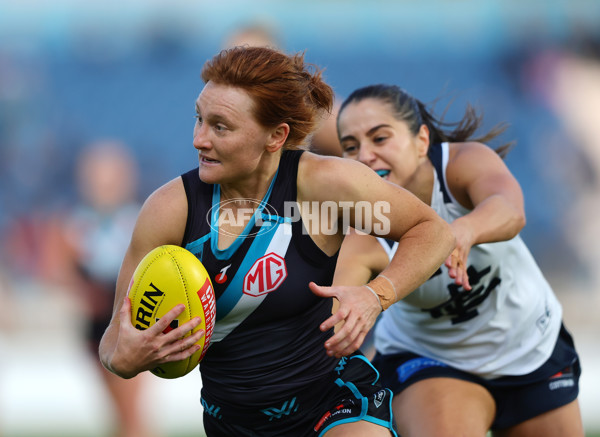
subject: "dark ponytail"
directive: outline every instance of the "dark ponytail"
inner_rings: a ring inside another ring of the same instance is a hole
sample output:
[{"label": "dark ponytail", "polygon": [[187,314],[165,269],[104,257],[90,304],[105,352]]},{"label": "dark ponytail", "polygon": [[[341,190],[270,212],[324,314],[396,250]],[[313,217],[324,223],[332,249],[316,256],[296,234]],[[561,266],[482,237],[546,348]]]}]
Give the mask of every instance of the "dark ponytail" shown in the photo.
[{"label": "dark ponytail", "polygon": [[[508,126],[504,123],[497,125],[485,134],[477,137],[473,135],[481,127],[483,118],[469,103],[461,120],[457,122],[446,122],[435,117],[420,100],[413,97],[404,90],[394,85],[377,84],[355,90],[342,104],[339,112],[341,113],[346,105],[352,102],[358,102],[368,98],[377,99],[388,103],[392,106],[395,118],[407,123],[411,132],[416,136],[422,124],[426,125],[430,132],[430,140],[432,144],[444,142],[463,142],[470,141],[486,143],[503,133]],[[500,146],[494,150],[503,158],[514,145],[514,141]]]}]

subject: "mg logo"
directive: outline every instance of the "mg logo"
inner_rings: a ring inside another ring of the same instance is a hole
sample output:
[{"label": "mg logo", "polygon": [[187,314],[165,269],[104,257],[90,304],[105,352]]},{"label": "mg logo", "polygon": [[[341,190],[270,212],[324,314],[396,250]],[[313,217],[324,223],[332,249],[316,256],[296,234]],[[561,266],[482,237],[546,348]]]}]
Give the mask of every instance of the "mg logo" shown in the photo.
[{"label": "mg logo", "polygon": [[251,296],[260,296],[272,292],[278,288],[287,276],[287,270],[284,258],[274,253],[269,253],[256,261],[244,277],[244,285],[243,292]]}]

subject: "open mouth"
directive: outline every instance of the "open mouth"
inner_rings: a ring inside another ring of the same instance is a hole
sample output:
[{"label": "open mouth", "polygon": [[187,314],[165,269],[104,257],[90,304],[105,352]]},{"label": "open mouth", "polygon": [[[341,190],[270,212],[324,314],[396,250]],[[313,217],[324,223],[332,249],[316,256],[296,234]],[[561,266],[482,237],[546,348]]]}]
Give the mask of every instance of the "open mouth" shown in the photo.
[{"label": "open mouth", "polygon": [[391,170],[379,169],[381,170],[376,170],[376,172],[380,177],[385,178],[389,175],[390,171]]},{"label": "open mouth", "polygon": [[220,162],[220,161],[206,157],[207,156],[201,156],[200,159],[201,162],[207,164],[216,164]]}]

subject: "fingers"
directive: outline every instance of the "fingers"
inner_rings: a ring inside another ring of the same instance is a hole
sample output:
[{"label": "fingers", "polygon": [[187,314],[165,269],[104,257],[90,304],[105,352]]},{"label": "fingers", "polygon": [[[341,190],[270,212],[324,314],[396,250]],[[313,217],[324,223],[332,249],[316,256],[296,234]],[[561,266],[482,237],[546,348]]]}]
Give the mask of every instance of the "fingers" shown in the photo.
[{"label": "fingers", "polygon": [[338,311],[326,320],[320,325],[320,330],[323,332],[327,331],[332,328],[340,322],[344,320],[346,316],[343,310],[338,310]]},{"label": "fingers", "polygon": [[461,271],[462,277],[462,285],[465,290],[470,291],[472,288],[469,281],[468,273],[466,269],[466,265]]},{"label": "fingers", "polygon": [[460,263],[460,257],[458,252],[456,248],[448,257],[445,262],[445,265],[448,269],[448,273],[451,278],[455,279],[457,278],[458,270]]},{"label": "fingers", "polygon": [[[200,317],[194,317],[194,318],[185,323],[178,327],[167,332],[161,331],[165,342],[175,342],[180,339],[184,338],[187,334],[191,332],[190,336],[197,337],[199,332],[204,332],[203,330],[199,330],[195,332],[193,330],[201,324],[202,320]],[[196,341],[200,339],[203,334],[198,337]]]},{"label": "fingers", "polygon": [[[335,292],[331,291],[333,287],[320,286],[313,282],[309,282],[309,289],[317,296],[325,298],[333,297],[337,297]],[[346,317],[345,311],[341,311],[337,310],[335,314],[320,325],[320,329],[324,332],[332,328]]]},{"label": "fingers", "polygon": [[471,288],[469,284],[467,271],[465,265],[459,264],[454,267],[448,268],[448,274],[450,278],[454,279],[454,284],[461,286],[466,290],[470,290]]},{"label": "fingers", "polygon": [[335,293],[331,291],[332,287],[320,286],[313,282],[309,282],[309,289],[316,295],[320,297],[328,298],[329,297],[335,297]]},{"label": "fingers", "polygon": [[131,302],[129,298],[125,298],[119,312],[120,322],[120,328],[117,345],[111,361],[111,365],[117,374],[125,378],[132,377],[142,371],[151,369],[162,363],[182,360],[189,357],[198,351],[201,346],[197,344],[205,334],[204,330],[196,328],[202,323],[201,317],[196,317],[171,330],[170,324],[185,311],[185,305],[177,305],[166,313],[149,328],[144,330],[136,329],[131,320]]},{"label": "fingers", "polygon": [[349,355],[357,350],[362,344],[367,333],[364,329],[364,326],[348,321],[344,325],[333,337],[326,341],[325,346],[328,355],[340,358],[343,356]]},{"label": "fingers", "polygon": [[201,346],[197,343],[201,340],[205,333],[204,330],[199,330],[186,337],[180,338],[161,349],[161,353],[163,357],[159,362],[163,363],[183,360],[191,356],[195,353],[200,350]]},{"label": "fingers", "polygon": [[358,336],[354,341],[347,344],[342,350],[335,353],[336,358],[340,358],[343,356],[347,356],[353,353],[359,349],[362,345],[366,336],[367,332],[361,332]]},{"label": "fingers", "polygon": [[[381,312],[381,307],[375,296],[364,287],[355,286],[349,287],[335,286],[337,287],[320,287],[323,294],[334,295],[340,304],[335,313],[322,323],[320,328],[324,331],[337,325],[337,332],[324,343],[328,355],[339,357],[353,353],[361,346],[368,332],[372,328]],[[334,289],[336,293],[332,293],[330,289]]]},{"label": "fingers", "polygon": [[182,360],[190,356],[201,347],[195,343],[200,341],[206,332],[201,329],[194,331],[202,322],[201,317],[195,317],[178,327],[170,329],[172,321],[184,312],[185,308],[184,304],[178,304],[166,313],[152,326],[145,331],[146,335],[151,336],[154,340],[157,357],[160,363]]},{"label": "fingers", "polygon": [[463,254],[456,248],[451,254],[445,261],[445,265],[448,269],[448,274],[450,278],[454,279],[455,284],[463,287],[467,291],[471,290],[471,287],[469,281],[467,269],[467,254]]},{"label": "fingers", "polygon": [[184,312],[185,308],[184,304],[178,304],[166,313],[155,322],[154,325],[149,328],[149,332],[155,333],[155,331],[161,332],[165,332],[169,328],[171,324],[178,316]]}]

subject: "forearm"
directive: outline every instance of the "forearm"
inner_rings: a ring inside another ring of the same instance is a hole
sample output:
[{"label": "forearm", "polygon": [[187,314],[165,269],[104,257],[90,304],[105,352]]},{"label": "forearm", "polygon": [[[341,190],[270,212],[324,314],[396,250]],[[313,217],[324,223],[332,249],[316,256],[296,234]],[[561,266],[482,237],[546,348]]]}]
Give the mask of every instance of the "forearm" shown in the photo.
[{"label": "forearm", "polygon": [[391,305],[405,297],[430,278],[433,273],[441,266],[453,249],[455,244],[454,236],[450,227],[447,223],[440,219],[423,221],[406,232],[399,241],[398,247],[394,256],[387,267],[367,285],[379,296],[383,311]]},{"label": "forearm", "polygon": [[452,224],[453,228],[459,228],[468,229],[472,236],[472,245],[509,240],[516,236],[522,229],[525,224],[525,215],[523,209],[510,203],[506,198],[500,195],[493,195],[480,203],[468,214],[455,220]]}]

